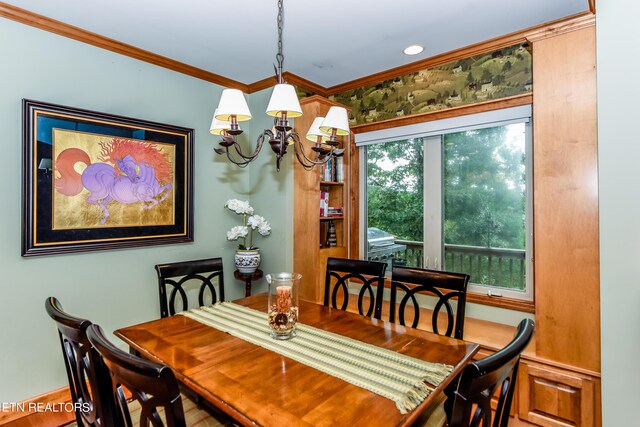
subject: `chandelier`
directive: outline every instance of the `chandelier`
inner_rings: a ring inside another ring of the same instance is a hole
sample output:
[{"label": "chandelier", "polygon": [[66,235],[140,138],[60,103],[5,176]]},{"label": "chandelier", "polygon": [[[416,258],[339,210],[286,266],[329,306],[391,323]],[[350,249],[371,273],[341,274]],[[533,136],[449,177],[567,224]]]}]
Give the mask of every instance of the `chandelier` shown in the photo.
[{"label": "chandelier", "polygon": [[274,63],[277,81],[266,110],[267,115],[273,117],[274,123],[272,129],[265,129],[258,137],[255,149],[251,154],[244,153],[236,138],[243,132],[238,122],[250,120],[252,116],[243,93],[236,89],[224,89],[211,124],[210,132],[221,137],[218,148],[214,149],[217,154],[224,155],[233,163],[240,167],[245,167],[257,157],[266,139],[276,156],[276,167],[279,172],[281,162],[289,145],[293,145],[296,158],[305,170],[311,170],[315,166],[327,163],[331,158],[343,155],[344,149],[337,148],[340,144],[337,138],[350,133],[346,108],[334,106],[330,108],[326,117],[316,117],[305,137],[313,143],[309,157],[299,136],[290,126],[289,119],[302,116],[302,110],[294,86],[284,83],[283,70],[282,36],[284,19],[283,0],[278,0],[278,15],[277,19],[278,39],[278,52],[276,56],[277,67]]}]

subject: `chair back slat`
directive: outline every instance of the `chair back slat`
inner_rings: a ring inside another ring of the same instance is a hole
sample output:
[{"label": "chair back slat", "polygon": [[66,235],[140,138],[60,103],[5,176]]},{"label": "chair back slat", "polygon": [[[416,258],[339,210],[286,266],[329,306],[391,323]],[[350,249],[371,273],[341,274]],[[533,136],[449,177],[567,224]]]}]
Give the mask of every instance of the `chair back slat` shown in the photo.
[{"label": "chair back slat", "polygon": [[357,297],[357,303],[358,311],[361,315],[370,316],[380,319],[382,311],[382,299],[384,287],[384,276],[387,264],[378,262],[337,258],[328,258],[326,269],[324,296],[324,305],[343,310],[348,308],[350,296],[349,285],[360,285]]},{"label": "chair back slat", "polygon": [[[514,339],[499,351],[485,358],[467,365],[461,374],[457,389],[453,394],[449,411],[449,425],[453,427],[506,427],[508,424],[511,406],[516,383],[518,367],[521,354],[532,339],[535,327],[535,323],[530,319],[523,319],[518,326]],[[498,403],[492,422],[491,398],[497,390],[499,390]]]},{"label": "chair back slat", "polygon": [[[177,312],[189,310],[187,287],[195,284],[198,288],[198,306],[210,305],[225,300],[224,289],[224,276],[222,258],[212,258],[155,265],[158,278],[160,305],[160,314],[163,318],[173,315]],[[206,293],[210,293],[210,298],[206,298]],[[215,285],[217,281],[217,292]]]},{"label": "chair back slat", "polygon": [[[421,294],[427,294],[437,299],[432,312],[431,324],[433,332],[461,339],[463,338],[467,287],[470,275],[409,267],[394,266],[392,272],[392,279],[390,297],[390,307],[389,320],[394,323],[398,321],[401,325],[406,325],[409,313],[413,313],[413,319],[410,327],[417,328],[420,320],[420,304],[417,296]],[[446,329],[442,332],[439,326],[439,322],[444,316],[446,320]],[[455,316],[451,300],[456,300]]]},{"label": "chair back slat", "polygon": [[[155,426],[182,427],[186,426],[183,407],[178,383],[173,372],[169,367],[148,361],[119,349],[106,338],[101,328],[97,325],[90,325],[87,330],[87,336],[97,357],[101,357],[108,370],[106,374],[111,386],[111,392],[117,403],[119,416],[115,425],[127,427],[151,425]],[[128,389],[141,408],[139,423],[132,419],[123,389]]]}]

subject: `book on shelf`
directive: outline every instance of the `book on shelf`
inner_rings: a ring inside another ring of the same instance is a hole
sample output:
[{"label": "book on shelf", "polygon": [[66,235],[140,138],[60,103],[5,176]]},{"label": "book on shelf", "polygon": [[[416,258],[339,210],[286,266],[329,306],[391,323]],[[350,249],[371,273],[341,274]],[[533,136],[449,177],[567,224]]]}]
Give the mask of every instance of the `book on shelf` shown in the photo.
[{"label": "book on shelf", "polygon": [[336,163],[335,170],[336,168],[335,177],[335,181],[338,182],[344,182],[344,157],[341,156],[336,159]]},{"label": "book on shelf", "polygon": [[337,245],[337,238],[335,226],[332,221],[329,221],[328,226],[328,228],[326,238],[326,247],[336,247]]},{"label": "book on shelf", "polygon": [[323,180],[327,182],[344,182],[344,159],[341,155],[341,157],[334,157],[330,158],[324,166],[323,173]]},{"label": "book on shelf", "polygon": [[325,218],[328,214],[329,206],[328,207],[329,199],[329,192],[325,191],[321,191],[320,194],[320,216]]},{"label": "book on shelf", "polygon": [[331,159],[324,164],[323,176],[323,180],[328,182],[332,181],[331,170],[331,165],[330,167]]},{"label": "book on shelf", "polygon": [[341,207],[328,207],[326,216],[328,217],[337,216],[343,216],[343,208]]}]

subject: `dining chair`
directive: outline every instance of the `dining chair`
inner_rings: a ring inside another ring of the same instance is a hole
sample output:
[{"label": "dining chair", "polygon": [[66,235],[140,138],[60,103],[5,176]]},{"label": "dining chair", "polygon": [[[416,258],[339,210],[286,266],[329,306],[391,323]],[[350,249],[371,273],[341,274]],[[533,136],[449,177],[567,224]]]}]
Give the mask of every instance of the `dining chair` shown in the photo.
[{"label": "dining chair", "polygon": [[[514,339],[502,349],[493,354],[478,361],[473,362],[466,366],[461,374],[457,389],[451,397],[451,405],[444,405],[447,411],[450,427],[504,427],[508,425],[512,401],[516,383],[518,366],[521,354],[532,339],[535,327],[534,321],[530,319],[523,319],[518,326]],[[496,390],[500,390],[494,416],[492,421],[491,400]]]},{"label": "dining chair", "polygon": [[[428,300],[422,299],[431,296],[437,298],[433,307],[431,315],[431,325],[433,332],[463,340],[467,287],[470,276],[465,274],[409,267],[394,266],[392,270],[392,279],[390,297],[389,319],[391,323],[396,323],[396,310],[397,312],[397,321],[403,326],[410,321],[413,328],[418,327],[421,313],[420,299],[423,307],[428,304]],[[451,300],[456,300],[455,317]],[[442,332],[439,325],[443,323],[444,318],[446,327]],[[442,315],[444,309],[446,316]],[[417,297],[422,294],[425,297]]]},{"label": "dining chair", "polygon": [[[158,278],[160,305],[160,314],[162,318],[174,315],[178,310],[178,296],[182,303],[181,307],[182,311],[189,310],[188,291],[194,288],[198,288],[198,300],[199,306],[209,305],[225,299],[224,290],[224,278],[222,257],[214,258],[168,263],[155,265]],[[214,285],[216,277],[218,291]],[[208,292],[209,298],[205,297]]]},{"label": "dining chair", "polygon": [[45,308],[47,313],[56,322],[68,379],[72,401],[74,405],[76,421],[78,426],[108,426],[113,425],[113,417],[115,413],[115,406],[110,398],[110,384],[104,380],[107,369],[101,359],[95,360],[91,355],[91,345],[87,337],[87,329],[92,323],[88,320],[72,316],[64,311],[58,300],[54,297],[50,297],[45,300]]},{"label": "dining chair", "polygon": [[[209,427],[231,425],[229,421],[219,419],[204,411],[194,408],[193,415],[189,416],[184,409],[183,400],[177,380],[171,368],[122,351],[106,338],[100,325],[91,324],[87,329],[87,337],[92,346],[93,357],[102,359],[107,369],[101,373],[104,377],[101,381],[109,383],[109,389],[115,401],[116,413],[114,427],[127,427],[152,425],[157,427],[164,426],[170,427],[201,426]],[[131,394],[132,402],[127,402],[127,391]]]},{"label": "dining chair", "polygon": [[387,264],[379,262],[338,258],[327,258],[324,296],[324,305],[344,310],[348,308],[350,295],[349,290],[350,285],[360,286],[357,296],[357,307],[360,314],[366,316],[381,319],[382,307],[382,300],[384,288],[384,277]]}]

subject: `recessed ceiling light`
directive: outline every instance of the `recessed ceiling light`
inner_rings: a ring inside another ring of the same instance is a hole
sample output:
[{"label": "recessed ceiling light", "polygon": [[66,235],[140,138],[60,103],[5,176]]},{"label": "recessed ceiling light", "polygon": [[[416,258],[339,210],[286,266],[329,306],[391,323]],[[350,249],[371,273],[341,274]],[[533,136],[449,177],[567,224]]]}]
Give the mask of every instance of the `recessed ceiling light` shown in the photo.
[{"label": "recessed ceiling light", "polygon": [[418,45],[411,45],[403,50],[404,54],[409,55],[416,55],[422,52],[423,52],[424,48],[422,46]]}]

